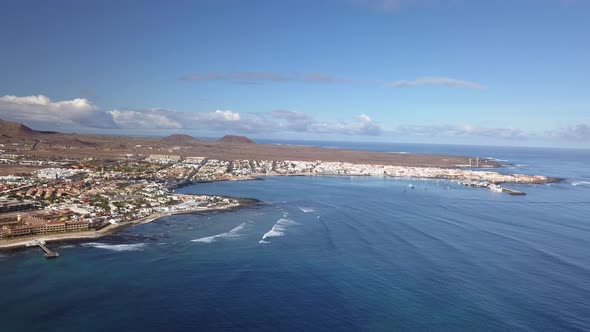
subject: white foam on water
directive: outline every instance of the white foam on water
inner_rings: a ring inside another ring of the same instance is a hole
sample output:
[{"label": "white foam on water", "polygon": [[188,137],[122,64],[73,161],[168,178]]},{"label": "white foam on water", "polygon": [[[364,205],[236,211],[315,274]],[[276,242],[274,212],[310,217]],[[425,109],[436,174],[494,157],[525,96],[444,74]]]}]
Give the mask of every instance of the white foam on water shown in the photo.
[{"label": "white foam on water", "polygon": [[389,152],[387,153],[398,154],[407,154],[410,152],[401,151],[397,152],[399,151],[391,151],[393,152]]},{"label": "white foam on water", "polygon": [[118,252],[135,251],[139,251],[143,250],[146,245],[146,243],[129,244],[118,244],[116,245],[100,243],[87,243],[82,245],[96,248]]},{"label": "white foam on water", "polygon": [[76,246],[72,245],[65,245],[58,247],[61,249],[73,248]]},{"label": "white foam on water", "polygon": [[306,213],[315,212],[315,209],[307,207],[298,207],[302,212]]},{"label": "white foam on water", "polygon": [[260,242],[258,243],[268,243],[267,239],[274,237],[279,237],[284,235],[287,228],[292,225],[296,225],[298,223],[294,221],[289,219],[281,218],[275,224],[269,231],[264,234]]},{"label": "white foam on water", "polygon": [[575,186],[590,186],[590,181],[575,181],[571,182],[572,185]]},{"label": "white foam on water", "polygon": [[[491,157],[487,157],[483,159],[488,159],[500,162],[508,162],[508,160],[496,158]],[[473,157],[472,159],[474,159]]]},{"label": "white foam on water", "polygon": [[225,239],[238,237],[239,235],[238,233],[245,228],[246,224],[245,222],[227,232],[211,236],[195,239],[190,241],[192,242],[211,243],[219,239]]}]

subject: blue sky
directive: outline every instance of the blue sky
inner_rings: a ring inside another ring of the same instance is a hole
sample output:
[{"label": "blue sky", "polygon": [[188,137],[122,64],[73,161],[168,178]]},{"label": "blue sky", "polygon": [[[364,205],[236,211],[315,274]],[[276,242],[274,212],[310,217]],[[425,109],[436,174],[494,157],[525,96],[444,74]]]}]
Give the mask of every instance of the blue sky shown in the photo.
[{"label": "blue sky", "polygon": [[0,117],[44,129],[113,134],[120,133],[155,135],[183,132],[198,136],[212,136],[230,133],[265,138],[452,143],[547,146],[590,147],[590,0],[473,1],[469,0],[366,0],[262,1],[213,0],[193,1],[3,1],[0,10],[0,35],[4,45],[0,51]]}]

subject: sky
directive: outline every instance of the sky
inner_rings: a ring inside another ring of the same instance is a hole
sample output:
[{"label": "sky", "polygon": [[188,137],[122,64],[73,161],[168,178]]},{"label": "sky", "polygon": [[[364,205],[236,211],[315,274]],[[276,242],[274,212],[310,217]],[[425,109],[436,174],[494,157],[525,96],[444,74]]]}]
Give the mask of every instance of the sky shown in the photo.
[{"label": "sky", "polygon": [[160,136],[172,133],[187,133],[199,138],[235,133],[253,138],[278,139],[437,143],[522,146],[590,147],[590,0],[297,0],[91,1],[50,1],[4,0],[0,4],[0,119],[20,122],[37,129],[71,132]]}]

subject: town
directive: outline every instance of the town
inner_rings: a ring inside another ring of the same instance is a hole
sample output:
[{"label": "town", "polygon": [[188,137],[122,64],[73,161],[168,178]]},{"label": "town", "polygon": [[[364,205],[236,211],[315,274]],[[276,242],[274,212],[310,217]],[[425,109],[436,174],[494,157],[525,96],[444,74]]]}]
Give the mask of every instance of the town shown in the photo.
[{"label": "town", "polygon": [[68,233],[72,234],[89,233],[105,233],[123,225],[151,220],[164,215],[236,207],[240,205],[239,200],[225,197],[201,195],[182,195],[172,192],[178,187],[199,182],[254,179],[261,176],[327,175],[396,177],[453,180],[465,185],[488,188],[497,191],[500,183],[545,183],[553,180],[547,177],[514,174],[506,175],[495,172],[465,169],[468,165],[460,165],[456,168],[414,167],[360,164],[341,162],[242,160],[225,161],[201,157],[182,157],[175,155],[152,155],[106,162],[93,159],[52,161],[20,159],[4,155],[2,163],[32,165],[49,165],[53,167],[39,168],[29,176],[11,175],[0,177],[0,239],[6,241],[49,234]]}]

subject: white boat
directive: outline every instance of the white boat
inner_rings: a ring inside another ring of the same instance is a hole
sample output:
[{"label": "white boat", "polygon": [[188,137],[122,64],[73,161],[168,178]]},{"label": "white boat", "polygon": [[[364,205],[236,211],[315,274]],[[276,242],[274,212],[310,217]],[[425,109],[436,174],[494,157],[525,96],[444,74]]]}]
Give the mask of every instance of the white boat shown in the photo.
[{"label": "white boat", "polygon": [[495,184],[491,184],[487,187],[492,191],[497,192],[502,192],[503,190],[504,189],[500,186]]}]

